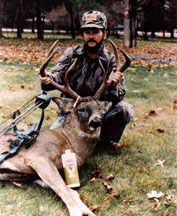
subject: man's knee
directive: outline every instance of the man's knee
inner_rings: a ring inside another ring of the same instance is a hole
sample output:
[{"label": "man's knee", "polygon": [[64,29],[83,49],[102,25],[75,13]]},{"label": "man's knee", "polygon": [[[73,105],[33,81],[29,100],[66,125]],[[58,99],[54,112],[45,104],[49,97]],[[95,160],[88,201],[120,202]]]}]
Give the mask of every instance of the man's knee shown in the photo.
[{"label": "man's knee", "polygon": [[133,112],[134,114],[133,108],[134,107],[130,104],[126,102],[123,101],[121,102],[117,105],[122,107],[122,113],[124,117],[124,119],[125,119],[127,123],[129,123],[133,117]]},{"label": "man's knee", "polygon": [[109,111],[105,114],[104,119],[105,122],[116,122],[118,121],[125,124],[129,123],[130,121],[133,117],[133,106],[130,104],[126,102],[121,102],[119,103],[118,103],[112,107],[111,107]]}]

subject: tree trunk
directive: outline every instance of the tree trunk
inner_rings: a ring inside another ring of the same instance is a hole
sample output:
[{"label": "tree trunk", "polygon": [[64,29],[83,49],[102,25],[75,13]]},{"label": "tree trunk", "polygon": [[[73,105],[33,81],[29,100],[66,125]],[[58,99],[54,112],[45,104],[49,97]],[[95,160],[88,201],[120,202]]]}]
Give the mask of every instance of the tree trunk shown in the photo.
[{"label": "tree trunk", "polygon": [[37,24],[37,38],[41,40],[45,39],[44,38],[43,31],[43,26],[41,16],[42,9],[41,8],[41,0],[37,0],[36,3],[37,1],[36,10]]},{"label": "tree trunk", "polygon": [[65,0],[64,3],[66,10],[69,12],[70,16],[71,26],[70,26],[72,38],[75,39],[76,36],[75,31],[74,16],[73,7],[72,2],[71,2],[67,0]]},{"label": "tree trunk", "polygon": [[31,27],[32,33],[35,33],[35,17],[32,18],[32,23]]},{"label": "tree trunk", "polygon": [[124,47],[126,48],[130,48],[131,46],[131,25],[130,10],[130,0],[125,0],[125,4],[124,17]]},{"label": "tree trunk", "polygon": [[135,10],[136,1],[134,0],[125,0],[125,4],[124,19],[124,46],[125,48],[129,48],[136,47],[136,8]]},{"label": "tree trunk", "polygon": [[144,40],[147,41],[148,39],[147,31],[145,31],[144,34]]},{"label": "tree trunk", "polygon": [[2,29],[3,25],[3,4],[4,4],[3,0],[1,0],[0,3],[0,37],[3,37]]},{"label": "tree trunk", "polygon": [[19,0],[18,12],[17,19],[17,38],[22,38],[23,25],[22,16],[22,0]]},{"label": "tree trunk", "polygon": [[137,43],[136,36],[137,36],[136,27],[136,14],[132,13],[133,14],[132,19],[132,47],[136,47]]},{"label": "tree trunk", "polygon": [[74,15],[72,10],[70,14],[71,24],[71,28],[70,26],[71,30],[72,39],[75,39],[75,35],[76,37],[75,33],[75,29],[74,20]]}]

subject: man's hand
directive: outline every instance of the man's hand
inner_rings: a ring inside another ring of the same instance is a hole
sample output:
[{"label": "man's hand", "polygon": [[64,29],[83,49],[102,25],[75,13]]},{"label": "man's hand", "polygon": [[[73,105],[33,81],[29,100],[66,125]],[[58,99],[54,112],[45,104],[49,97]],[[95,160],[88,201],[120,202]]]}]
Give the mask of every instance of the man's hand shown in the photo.
[{"label": "man's hand", "polygon": [[114,86],[120,83],[123,77],[123,74],[115,68],[114,67],[109,77],[109,80],[111,83],[112,81]]},{"label": "man's hand", "polygon": [[40,81],[45,85],[47,85],[51,83],[51,76],[48,74],[47,73],[45,77],[41,77],[40,75]]}]

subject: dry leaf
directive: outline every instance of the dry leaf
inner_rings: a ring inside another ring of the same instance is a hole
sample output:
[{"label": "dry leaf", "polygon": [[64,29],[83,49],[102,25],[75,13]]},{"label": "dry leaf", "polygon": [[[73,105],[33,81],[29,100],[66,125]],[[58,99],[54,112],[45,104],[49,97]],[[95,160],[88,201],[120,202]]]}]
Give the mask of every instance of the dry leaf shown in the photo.
[{"label": "dry leaf", "polygon": [[114,177],[112,174],[109,174],[106,178],[107,180],[111,180],[115,178]]},{"label": "dry leaf", "polygon": [[152,191],[149,193],[147,193],[148,198],[153,199],[157,198],[161,198],[164,194],[161,192],[157,193],[157,191]]},{"label": "dry leaf", "polygon": [[18,183],[14,181],[11,183],[17,187],[21,188],[22,186],[22,184],[20,183]]},{"label": "dry leaf", "polygon": [[164,160],[158,160],[158,162],[153,165],[158,166],[159,166],[163,167],[165,162],[167,161]]},{"label": "dry leaf", "polygon": [[177,100],[174,100],[173,103],[173,109],[177,109]]},{"label": "dry leaf", "polygon": [[157,128],[157,132],[160,133],[164,133],[166,131],[162,128]]},{"label": "dry leaf", "polygon": [[128,204],[132,203],[132,200],[130,199],[126,199],[128,200],[123,200],[123,203]]},{"label": "dry leaf", "polygon": [[171,201],[175,198],[171,195],[165,194],[165,199],[169,200],[167,201]]},{"label": "dry leaf", "polygon": [[156,211],[154,212],[158,211],[161,205],[161,204],[157,198],[155,205],[154,203],[154,205],[151,209],[151,211]]},{"label": "dry leaf", "polygon": [[106,188],[107,192],[108,193],[112,193],[113,189],[113,187],[112,186],[107,184],[107,183],[103,181],[102,183],[105,188]]},{"label": "dry leaf", "polygon": [[47,115],[45,118],[46,120],[50,120],[50,116]]},{"label": "dry leaf", "polygon": [[40,206],[39,209],[40,213],[41,212],[45,211],[45,207],[44,206]]},{"label": "dry leaf", "polygon": [[94,177],[90,179],[90,182],[92,182],[96,181],[96,178]]},{"label": "dry leaf", "polygon": [[139,90],[134,90],[131,92],[135,93],[139,93],[141,91]]},{"label": "dry leaf", "polygon": [[94,206],[90,206],[89,209],[93,212],[95,213],[96,212],[100,209],[101,206],[95,205]]},{"label": "dry leaf", "polygon": [[92,172],[92,176],[94,177],[98,177],[100,175],[101,171],[101,166],[99,165],[100,166],[96,166]]},{"label": "dry leaf", "polygon": [[83,197],[81,199],[84,204],[86,204],[86,199],[87,198]]},{"label": "dry leaf", "polygon": [[121,145],[120,143],[117,143],[113,144],[113,146],[116,152],[117,151],[121,151],[119,150],[125,147],[125,145],[123,144]]},{"label": "dry leaf", "polygon": [[23,89],[26,87],[24,86],[26,85],[22,84],[19,86]]},{"label": "dry leaf", "polygon": [[144,118],[147,118],[157,116],[157,114],[155,110],[150,110],[148,114],[147,115],[146,114]]}]

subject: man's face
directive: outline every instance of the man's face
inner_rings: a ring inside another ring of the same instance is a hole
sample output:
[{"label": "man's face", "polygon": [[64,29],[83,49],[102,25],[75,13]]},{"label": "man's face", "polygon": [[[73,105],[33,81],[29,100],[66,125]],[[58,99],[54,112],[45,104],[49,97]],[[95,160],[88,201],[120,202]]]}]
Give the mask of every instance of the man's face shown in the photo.
[{"label": "man's face", "polygon": [[94,53],[98,52],[98,51],[101,46],[103,40],[105,36],[105,32],[104,32],[100,29],[94,29],[91,28],[89,29],[84,30],[83,34],[83,38],[87,49],[89,53]]}]

